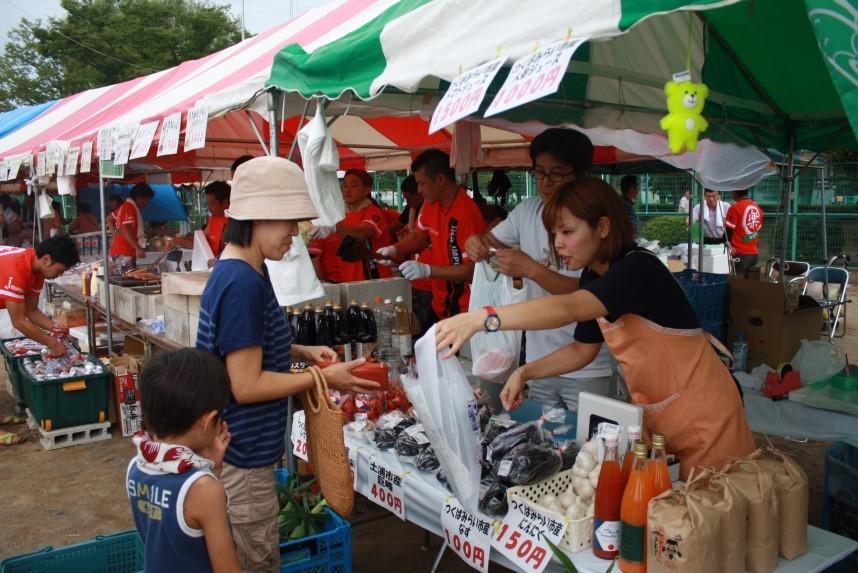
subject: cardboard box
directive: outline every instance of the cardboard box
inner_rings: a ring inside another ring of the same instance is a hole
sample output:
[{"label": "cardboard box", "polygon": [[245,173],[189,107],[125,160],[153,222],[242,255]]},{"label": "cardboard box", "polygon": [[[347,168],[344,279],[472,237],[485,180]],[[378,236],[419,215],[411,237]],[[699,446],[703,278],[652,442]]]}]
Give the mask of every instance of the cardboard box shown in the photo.
[{"label": "cardboard box", "polygon": [[114,374],[115,383],[114,388],[115,403],[118,413],[118,421],[122,430],[123,437],[131,436],[144,429],[143,417],[140,399],[140,394],[137,383],[140,368],[138,362],[132,356],[124,355],[111,358],[110,366]]},{"label": "cardboard box", "polygon": [[785,294],[782,284],[757,281],[731,277],[729,284],[730,313],[728,342],[731,346],[738,331],[745,332],[748,345],[748,368],[754,368],[762,363],[776,369],[781,363],[790,361],[798,350],[802,339],[819,340],[822,326],[822,310],[810,297],[796,297],[792,303],[793,293]]}]

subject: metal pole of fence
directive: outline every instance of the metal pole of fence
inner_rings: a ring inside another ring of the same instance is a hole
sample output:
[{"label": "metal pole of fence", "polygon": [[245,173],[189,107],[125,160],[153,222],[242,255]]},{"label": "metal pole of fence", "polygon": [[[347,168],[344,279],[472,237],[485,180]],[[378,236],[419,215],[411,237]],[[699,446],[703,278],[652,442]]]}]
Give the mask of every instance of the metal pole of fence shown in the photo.
[{"label": "metal pole of fence", "polygon": [[791,212],[793,216],[791,227],[792,231],[791,242],[791,260],[797,260],[798,226],[799,218],[798,214],[799,210],[800,182],[800,177],[795,177],[793,184],[793,189],[791,207]]},{"label": "metal pole of fence", "polygon": [[691,194],[689,200],[689,206],[687,231],[687,245],[688,249],[687,256],[687,268],[692,269],[692,230],[694,206],[693,202],[694,200],[694,192],[693,194],[695,180],[693,175],[694,171],[690,171],[691,177]]},{"label": "metal pole of fence", "polygon": [[[98,164],[99,168],[99,189],[101,216],[101,234],[103,261],[104,266],[103,273],[105,299],[104,303],[106,314],[108,358],[113,355],[113,335],[112,320],[111,289],[109,282],[109,252],[107,244],[107,220],[104,181],[102,174],[102,160],[99,158]],[[95,353],[95,347],[93,347],[91,352]],[[97,339],[93,332],[93,340]],[[93,329],[95,328],[93,320]]]},{"label": "metal pole of fence", "polygon": [[[790,125],[787,140],[787,149],[788,155],[785,194],[783,208],[783,231],[780,262],[779,270],[781,274],[785,273],[787,256],[787,247],[788,243],[791,197],[793,189],[794,172],[794,141],[795,129],[793,125]],[[786,291],[787,281],[782,278],[781,283]]]},{"label": "metal pole of fence", "polygon": [[[827,306],[828,300],[828,268],[829,256],[827,242],[827,216],[825,194],[825,168],[823,168],[821,182],[821,204],[822,226],[823,259],[826,267],[823,284],[823,299]],[[831,309],[826,308],[826,312],[830,312]]]},{"label": "metal pole of fence", "polygon": [[705,190],[703,185],[697,182],[698,193],[698,197],[700,208],[698,215],[700,234],[697,238],[698,240],[698,271],[703,273],[703,246],[704,242],[703,237],[704,237],[703,224],[704,214],[703,207],[705,198],[704,197]]}]

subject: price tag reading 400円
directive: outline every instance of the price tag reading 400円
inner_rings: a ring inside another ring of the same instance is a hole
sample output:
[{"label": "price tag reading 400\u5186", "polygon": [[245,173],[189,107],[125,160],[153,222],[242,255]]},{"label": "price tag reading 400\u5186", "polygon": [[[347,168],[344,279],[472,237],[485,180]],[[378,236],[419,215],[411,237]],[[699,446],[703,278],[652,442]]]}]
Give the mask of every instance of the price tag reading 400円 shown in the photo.
[{"label": "price tag reading 400\u5186", "polygon": [[441,515],[441,523],[446,543],[466,563],[473,568],[484,573],[488,571],[492,529],[491,528],[492,520],[480,513],[474,514],[464,509],[457,498],[451,496],[447,498],[442,508]]},{"label": "price tag reading 400\u5186", "polygon": [[551,560],[552,552],[546,542],[546,538],[556,545],[560,542],[567,528],[567,522],[563,517],[541,509],[537,509],[518,496],[511,496],[508,513],[497,526],[491,546],[516,564],[520,571],[541,573]]},{"label": "price tag reading 400\u5186", "polygon": [[307,439],[305,419],[305,413],[303,410],[294,413],[291,430],[291,440],[293,444],[293,454],[304,461],[308,461],[307,446]]},{"label": "price tag reading 400\u5186", "polygon": [[382,463],[376,460],[370,459],[367,480],[362,493],[376,503],[392,512],[403,521],[405,520],[405,498],[403,486],[403,476],[387,467]]}]

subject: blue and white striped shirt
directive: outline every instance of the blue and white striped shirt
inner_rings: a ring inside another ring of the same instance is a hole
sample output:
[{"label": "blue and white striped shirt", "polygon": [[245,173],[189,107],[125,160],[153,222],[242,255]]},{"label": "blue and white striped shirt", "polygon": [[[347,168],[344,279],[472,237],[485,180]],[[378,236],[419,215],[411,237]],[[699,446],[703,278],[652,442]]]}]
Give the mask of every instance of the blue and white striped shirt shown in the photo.
[{"label": "blue and white striped shirt", "polygon": [[[196,347],[212,353],[224,359],[232,351],[254,346],[262,346],[262,370],[285,373],[290,370],[292,337],[288,323],[277,301],[266,268],[262,276],[244,260],[226,259],[216,264],[207,283],[202,298]],[[287,423],[287,399],[250,404],[236,404],[233,398],[223,414],[233,438],[225,455],[226,462],[237,467],[247,469],[269,466],[280,461],[285,447],[284,437]]]}]

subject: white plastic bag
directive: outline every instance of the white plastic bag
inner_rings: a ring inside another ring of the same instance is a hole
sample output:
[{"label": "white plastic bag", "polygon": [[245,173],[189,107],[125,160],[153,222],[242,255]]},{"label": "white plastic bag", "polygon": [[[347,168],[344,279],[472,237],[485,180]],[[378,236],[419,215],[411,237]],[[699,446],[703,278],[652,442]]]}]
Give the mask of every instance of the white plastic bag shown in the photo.
[{"label": "white plastic bag", "polygon": [[476,512],[479,500],[480,460],[480,435],[478,406],[471,387],[457,358],[442,359],[436,351],[435,327],[434,326],[414,345],[418,378],[403,376],[403,383],[408,397],[415,409],[450,485],[462,505],[471,512]]},{"label": "white plastic bag", "polygon": [[293,306],[309,300],[324,297],[325,291],[316,275],[305,244],[302,238],[299,236],[294,238],[291,247],[282,260],[278,261],[264,260],[280,307]]},{"label": "white plastic bag", "polygon": [[192,254],[192,271],[209,271],[208,261],[215,258],[204,232],[201,230],[194,231],[194,246]]},{"label": "white plastic bag", "polygon": [[791,362],[794,369],[800,372],[802,385],[806,385],[825,380],[842,371],[846,364],[846,357],[842,350],[830,342],[824,341],[810,341],[802,339],[799,349]]},{"label": "white plastic bag", "polygon": [[324,104],[318,101],[315,116],[297,135],[298,145],[301,153],[305,178],[310,194],[319,216],[311,222],[318,227],[334,226],[345,217],[345,207],[337,174],[339,167],[339,159],[335,144],[327,129]]},{"label": "white plastic bag", "polygon": [[[470,341],[471,348],[472,372],[474,376],[484,380],[499,383],[505,383],[509,374],[518,366],[521,346],[521,331],[499,331],[494,333],[478,332]],[[514,289],[512,278],[497,272],[486,262],[478,262],[475,266],[469,305],[469,310],[481,309],[486,306],[498,307],[524,301],[526,297],[525,289]]]},{"label": "white plastic bag", "polygon": [[9,338],[14,338],[22,336],[24,335],[14,327],[7,309],[0,309],[0,338],[4,339]]}]

